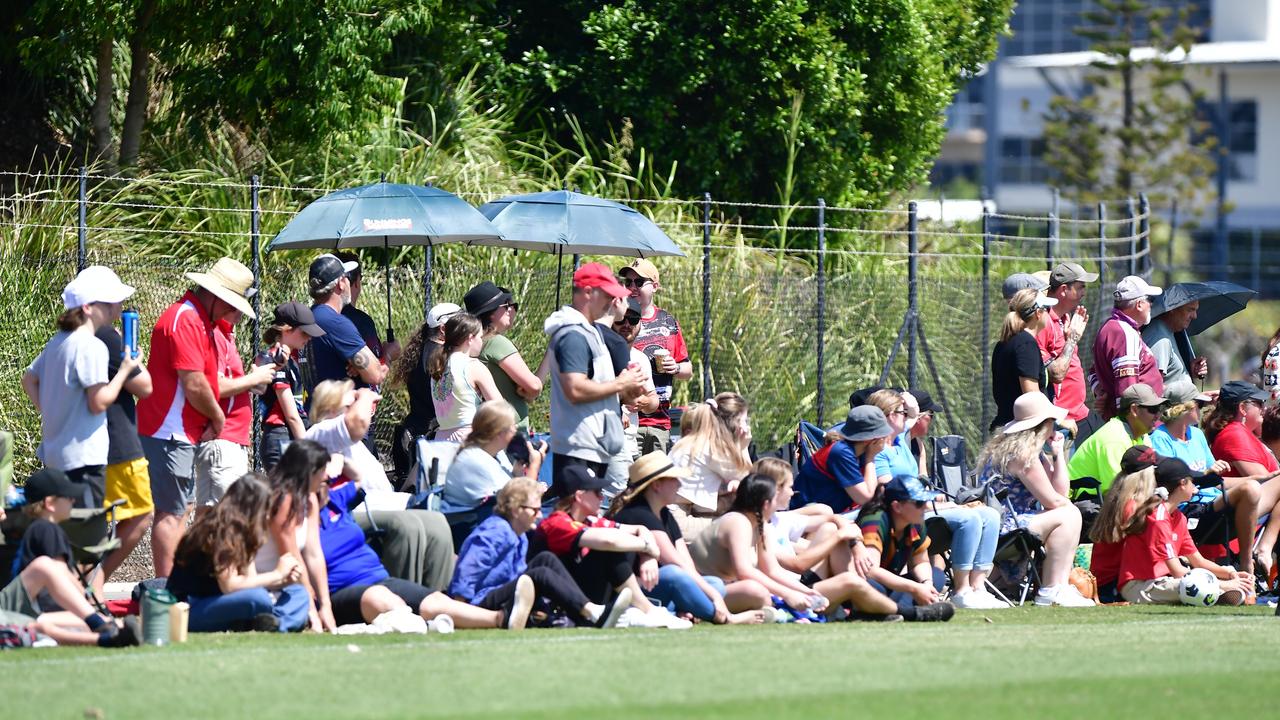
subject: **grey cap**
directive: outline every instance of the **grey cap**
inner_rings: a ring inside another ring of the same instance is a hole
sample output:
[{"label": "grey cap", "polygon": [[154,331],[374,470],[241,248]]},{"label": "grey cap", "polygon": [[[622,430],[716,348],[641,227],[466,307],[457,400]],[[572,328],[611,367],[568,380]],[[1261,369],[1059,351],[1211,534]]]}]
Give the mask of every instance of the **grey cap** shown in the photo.
[{"label": "grey cap", "polygon": [[1152,387],[1145,383],[1136,383],[1126,388],[1121,395],[1120,404],[1123,409],[1135,404],[1145,407],[1152,408],[1160,406],[1166,403],[1166,399],[1155,393]]},{"label": "grey cap", "polygon": [[844,423],[836,429],[837,433],[847,441],[863,441],[891,435],[893,431],[884,414],[878,407],[871,405],[861,405],[850,410]]},{"label": "grey cap", "polygon": [[1048,285],[1046,282],[1028,273],[1020,273],[1012,274],[1006,278],[1002,286],[1002,292],[1004,299],[1009,300],[1018,292],[1025,289],[1033,289],[1039,291],[1047,289]]},{"label": "grey cap", "polygon": [[1083,282],[1087,283],[1096,281],[1100,276],[1096,273],[1087,272],[1081,265],[1071,262],[1063,262],[1053,268],[1050,277],[1050,286],[1057,286],[1077,282]]}]

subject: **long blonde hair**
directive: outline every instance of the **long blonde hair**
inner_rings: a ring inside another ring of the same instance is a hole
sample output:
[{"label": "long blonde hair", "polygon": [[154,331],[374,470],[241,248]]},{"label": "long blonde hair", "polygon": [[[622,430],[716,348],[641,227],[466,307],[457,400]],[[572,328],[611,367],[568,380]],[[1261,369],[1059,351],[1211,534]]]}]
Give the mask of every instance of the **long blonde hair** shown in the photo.
[{"label": "long blonde hair", "polygon": [[723,461],[730,462],[739,473],[747,473],[751,468],[746,454],[738,445],[736,432],[741,419],[748,411],[748,405],[744,398],[733,392],[722,392],[714,398],[687,409],[681,420],[681,437],[672,448],[672,453],[679,451],[691,457],[704,457],[709,455]]},{"label": "long blonde hair", "polygon": [[998,432],[989,439],[978,455],[976,466],[981,472],[986,473],[988,467],[993,472],[1004,474],[1008,473],[1008,468],[1015,463],[1029,463],[1037,458],[1043,446],[1043,434],[1046,426],[1052,426],[1054,419],[1047,419],[1039,425],[1014,433],[1007,434]]},{"label": "long blonde hair", "polygon": [[335,414],[341,406],[343,397],[354,388],[354,382],[350,380],[327,380],[318,384],[311,395],[311,415],[316,421],[327,419]]},{"label": "long blonde hair", "polygon": [[479,407],[474,415],[470,432],[462,447],[483,446],[517,423],[517,415],[515,409],[503,399],[484,401]]},{"label": "long blonde hair", "polygon": [[1152,496],[1155,486],[1154,467],[1148,467],[1141,470],[1118,477],[1108,490],[1102,504],[1101,511],[1090,529],[1089,538],[1094,543],[1121,543],[1125,536],[1125,528],[1133,515],[1133,511],[1126,513],[1125,509],[1132,501],[1134,508]]},{"label": "long blonde hair", "polygon": [[1006,315],[1001,328],[1000,337],[1000,342],[1005,342],[1024,330],[1035,315],[1035,306],[1039,291],[1032,289],[1023,289],[1014,294],[1009,301],[1010,311]]}]

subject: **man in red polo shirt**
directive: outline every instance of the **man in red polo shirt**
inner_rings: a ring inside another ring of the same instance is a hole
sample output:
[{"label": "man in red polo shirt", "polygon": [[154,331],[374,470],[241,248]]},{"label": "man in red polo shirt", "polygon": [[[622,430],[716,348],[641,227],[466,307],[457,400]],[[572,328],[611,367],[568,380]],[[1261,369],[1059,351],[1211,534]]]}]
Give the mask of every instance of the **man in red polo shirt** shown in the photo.
[{"label": "man in red polo shirt", "polygon": [[223,257],[206,273],[186,273],[186,277],[197,285],[162,313],[152,331],[147,367],[153,382],[153,393],[137,403],[138,432],[148,464],[155,511],[151,542],[156,577],[167,577],[172,569],[173,553],[185,530],[186,518],[192,504],[195,448],[198,443],[220,436],[227,418],[218,400],[218,368],[213,324],[239,309],[252,317],[252,309],[245,298],[253,283],[252,273],[242,263]]},{"label": "man in red polo shirt", "polygon": [[1096,281],[1099,275],[1087,272],[1080,264],[1067,262],[1058,265],[1051,271],[1047,295],[1058,300],[1058,304],[1048,309],[1050,321],[1036,336],[1037,343],[1049,363],[1047,369],[1054,404],[1069,411],[1066,417],[1073,425],[1088,416],[1089,409],[1085,402],[1086,396],[1085,378],[1079,358],[1077,344],[1082,337],[1088,321],[1088,313],[1082,304],[1087,283]]}]

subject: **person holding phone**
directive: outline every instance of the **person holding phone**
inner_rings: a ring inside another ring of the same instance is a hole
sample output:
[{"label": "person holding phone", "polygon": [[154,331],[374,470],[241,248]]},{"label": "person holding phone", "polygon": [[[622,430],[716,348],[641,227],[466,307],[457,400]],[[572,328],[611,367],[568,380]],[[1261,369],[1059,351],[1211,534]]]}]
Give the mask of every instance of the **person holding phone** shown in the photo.
[{"label": "person holding phone", "polygon": [[325,330],[318,325],[311,309],[300,303],[291,301],[275,306],[271,323],[262,334],[267,347],[258,354],[255,365],[275,365],[275,375],[269,388],[258,399],[262,426],[258,450],[264,471],[269,472],[279,460],[284,448],[290,441],[304,436],[307,425],[306,397],[299,359],[311,338],[325,336]]},{"label": "person holding phone", "polygon": [[[518,416],[514,408],[504,400],[490,400],[479,406],[472,424],[472,431],[451,464],[446,476],[442,499],[446,510],[472,510],[492,503],[498,492],[513,476],[511,461],[504,452],[518,437]],[[543,459],[543,453],[524,440],[523,474],[536,481]]]}]

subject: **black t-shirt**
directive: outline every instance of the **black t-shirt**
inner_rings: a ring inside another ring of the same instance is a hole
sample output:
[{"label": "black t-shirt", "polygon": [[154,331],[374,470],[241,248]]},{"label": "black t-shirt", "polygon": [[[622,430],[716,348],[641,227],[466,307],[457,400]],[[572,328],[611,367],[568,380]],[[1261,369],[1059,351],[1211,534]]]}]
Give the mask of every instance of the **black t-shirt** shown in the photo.
[{"label": "black t-shirt", "polygon": [[26,530],[21,541],[21,550],[18,563],[18,573],[23,570],[38,557],[47,556],[67,562],[70,567],[74,557],[72,545],[66,533],[60,526],[46,519],[37,519]]},{"label": "black t-shirt", "polygon": [[[284,365],[277,367],[272,382],[258,399],[260,416],[264,425],[285,425],[282,414],[277,407],[279,399],[276,392],[277,387],[288,386],[294,396],[296,408],[305,426],[309,422],[306,407],[310,402],[297,402],[305,397],[305,385],[300,365],[291,355]],[[255,355],[254,365],[274,365],[276,360],[269,347]]]},{"label": "black t-shirt", "polygon": [[600,330],[601,335],[608,350],[615,372],[615,376],[622,373],[630,362],[630,347],[624,338],[608,326],[602,323],[596,323],[596,327]]},{"label": "black t-shirt", "polygon": [[348,304],[343,307],[341,314],[352,322],[358,332],[377,359],[384,360],[384,350],[373,319],[368,314],[354,306]]},{"label": "black t-shirt", "polygon": [[437,418],[431,391],[431,380],[427,370],[431,357],[441,350],[441,345],[428,339],[423,344],[419,361],[410,373],[406,381],[409,399],[409,411],[405,419],[406,423],[419,428],[424,428]]},{"label": "black t-shirt", "polygon": [[[126,390],[122,389],[116,400],[107,410],[108,432],[109,441],[108,464],[115,464],[144,457],[138,435],[136,420],[135,397]],[[122,360],[123,340],[113,326],[102,326],[94,334],[107,347],[109,360],[108,377],[113,378],[118,371]],[[129,379],[136,377],[141,371],[140,367],[132,373]]]},{"label": "black t-shirt", "polygon": [[189,597],[212,597],[222,595],[210,557],[202,553],[195,553],[185,557],[175,558],[175,563],[167,582],[167,589],[181,601],[185,601]]},{"label": "black t-shirt", "polygon": [[1031,333],[1023,331],[1017,333],[1007,341],[996,344],[993,349],[991,362],[992,376],[992,392],[996,407],[996,414],[991,427],[996,428],[1013,419],[1013,404],[1022,393],[1019,378],[1035,378],[1041,392],[1046,388],[1046,377],[1039,347]]},{"label": "black t-shirt", "polygon": [[665,507],[661,509],[660,514],[655,514],[646,500],[640,497],[626,506],[612,518],[618,523],[643,526],[654,532],[665,532],[672,543],[683,538],[679,527],[669,509]]}]

